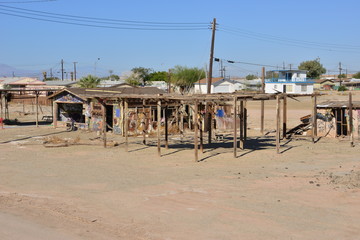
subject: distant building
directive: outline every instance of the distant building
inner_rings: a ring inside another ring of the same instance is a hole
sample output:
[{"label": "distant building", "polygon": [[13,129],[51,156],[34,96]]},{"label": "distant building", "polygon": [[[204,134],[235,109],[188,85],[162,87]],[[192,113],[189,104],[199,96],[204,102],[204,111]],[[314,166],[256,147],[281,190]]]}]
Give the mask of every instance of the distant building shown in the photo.
[{"label": "distant building", "polygon": [[26,90],[37,89],[42,87],[40,86],[43,86],[47,84],[42,81],[38,80],[37,78],[23,77],[7,77],[3,78],[0,78],[0,89],[4,89],[9,88],[13,89]]},{"label": "distant building", "polygon": [[318,79],[314,80],[314,89],[319,90],[330,90],[334,89],[335,84],[336,85],[334,80],[326,79]]},{"label": "distant building", "polygon": [[[211,93],[230,93],[235,92],[235,91],[244,89],[244,84],[240,82],[232,80],[228,78],[212,78]],[[207,79],[205,78],[194,83],[194,93],[199,93],[206,94],[207,92]]]},{"label": "distant building", "polygon": [[265,80],[265,93],[283,93],[304,94],[312,94],[314,89],[314,81],[307,78],[306,71],[302,70],[277,70],[275,71],[271,71],[275,77]]}]

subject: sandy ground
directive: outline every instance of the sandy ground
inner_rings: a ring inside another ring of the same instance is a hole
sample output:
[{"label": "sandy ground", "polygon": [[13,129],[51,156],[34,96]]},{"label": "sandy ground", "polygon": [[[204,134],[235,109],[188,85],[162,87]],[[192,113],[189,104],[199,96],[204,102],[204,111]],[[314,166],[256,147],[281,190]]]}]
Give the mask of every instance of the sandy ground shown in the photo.
[{"label": "sandy ground", "polygon": [[[246,150],[240,151],[237,158],[233,158],[231,138],[220,144],[214,144],[200,155],[201,162],[195,163],[191,144],[180,145],[177,135],[172,137],[170,149],[162,149],[162,157],[158,158],[154,140],[148,147],[141,144],[141,138],[132,138],[128,153],[124,151],[123,141],[120,137],[108,134],[110,140],[119,142],[120,146],[104,148],[95,133],[81,132],[65,132],[61,129],[54,129],[50,126],[30,127],[10,127],[0,130],[0,235],[3,240],[24,239],[67,239],[71,240],[86,239],[162,239],[166,240],[199,239],[265,239],[297,239],[301,240],[326,239],[360,239],[360,174],[359,139],[353,149],[346,139],[320,139],[315,145],[307,137],[282,142],[281,153],[276,155],[274,133],[259,137],[259,103],[248,103],[249,113],[249,139]],[[301,102],[289,101],[289,126],[296,126],[300,117],[311,113],[311,99],[300,99]],[[55,136],[62,139],[81,139],[75,145],[59,148],[45,148],[42,141]],[[274,129],[275,110],[274,101],[266,104],[266,130]],[[345,98],[347,96],[325,96],[321,99]]]}]

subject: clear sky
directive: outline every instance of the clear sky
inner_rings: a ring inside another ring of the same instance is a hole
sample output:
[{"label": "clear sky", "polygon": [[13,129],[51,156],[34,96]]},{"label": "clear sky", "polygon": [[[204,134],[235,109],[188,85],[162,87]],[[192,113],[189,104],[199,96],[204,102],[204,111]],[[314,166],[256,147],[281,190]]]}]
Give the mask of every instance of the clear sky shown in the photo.
[{"label": "clear sky", "polygon": [[[227,60],[269,65],[289,68],[290,63],[294,69],[303,61],[319,58],[321,63],[333,74],[337,73],[339,61],[349,73],[360,71],[360,19],[358,15],[360,0],[304,0],[300,1],[284,0],[254,0],[250,1],[234,0],[215,1],[211,0],[133,0],[129,1],[115,0],[67,0],[45,1],[19,0],[0,0],[0,63],[19,68],[46,71],[60,69],[60,60],[64,59],[66,68],[71,69],[73,62],[78,62],[79,68],[88,68],[91,74],[95,67],[120,74],[134,67],[152,68],[156,71],[166,71],[176,65],[203,68],[209,61],[211,33],[210,26],[214,18],[218,19],[215,44],[215,57]],[[260,74],[262,67],[238,63],[224,63],[229,76],[245,76],[249,74]],[[214,62],[214,76],[218,75],[219,64]],[[106,26],[106,27],[92,27],[87,25]],[[276,67],[265,67],[268,71]],[[141,28],[147,30],[136,30],[132,28]],[[153,30],[159,27],[163,30]]]}]

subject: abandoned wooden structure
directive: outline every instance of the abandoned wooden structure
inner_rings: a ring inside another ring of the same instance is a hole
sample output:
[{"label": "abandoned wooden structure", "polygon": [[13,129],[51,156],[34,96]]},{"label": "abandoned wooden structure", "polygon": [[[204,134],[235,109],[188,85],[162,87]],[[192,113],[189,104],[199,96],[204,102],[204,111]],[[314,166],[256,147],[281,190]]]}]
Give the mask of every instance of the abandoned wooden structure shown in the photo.
[{"label": "abandoned wooden structure", "polygon": [[13,102],[15,101],[18,103],[22,102],[24,107],[24,101],[29,102],[29,100],[34,107],[35,105],[35,123],[38,128],[39,122],[39,110],[40,106],[39,99],[41,98],[42,101],[46,100],[46,96],[53,93],[57,91],[57,89],[29,89],[23,90],[25,89],[10,88],[12,89],[0,89],[0,116],[3,120],[10,119],[9,108],[9,102]]},{"label": "abandoned wooden structure", "polygon": [[[169,129],[175,123],[181,135],[185,128],[184,122],[187,122],[187,128],[193,130],[194,138],[194,155],[195,161],[199,161],[199,150],[203,153],[204,139],[204,123],[208,114],[214,119],[217,107],[226,105],[230,109],[233,125],[233,145],[234,157],[238,156],[237,149],[244,149],[247,137],[247,101],[258,101],[277,100],[276,129],[276,151],[280,154],[280,141],[285,137],[286,131],[287,106],[286,99],[301,96],[293,94],[270,94],[260,93],[243,94],[239,93],[225,94],[205,94],[183,95],[164,93],[157,89],[135,88],[117,88],[75,89],[63,89],[49,97],[53,100],[53,124],[55,128],[62,125],[70,118],[82,123],[84,128],[102,132],[105,148],[106,146],[106,132],[110,130],[116,134],[121,134],[124,138],[124,146],[127,151],[129,134],[134,135],[142,135],[144,145],[148,134],[153,133],[157,138],[157,152],[161,157],[161,136],[164,131],[164,147],[169,147]],[[209,131],[207,143],[211,143],[211,140],[217,137],[215,132]],[[133,113],[136,113],[138,124],[132,124]],[[314,105],[316,102],[316,94],[304,96],[312,96]],[[260,125],[264,126],[263,110]],[[311,137],[316,138],[316,126]],[[214,122],[210,121],[209,128],[214,128]],[[316,104],[311,108],[316,113]],[[283,112],[281,125],[281,108]],[[169,123],[169,117],[174,119]]]},{"label": "abandoned wooden structure", "polygon": [[348,101],[328,101],[317,104],[317,125],[319,136],[333,137],[344,138],[348,138],[352,147],[354,144],[354,139],[360,139],[360,101],[352,101],[352,95],[350,91]]}]

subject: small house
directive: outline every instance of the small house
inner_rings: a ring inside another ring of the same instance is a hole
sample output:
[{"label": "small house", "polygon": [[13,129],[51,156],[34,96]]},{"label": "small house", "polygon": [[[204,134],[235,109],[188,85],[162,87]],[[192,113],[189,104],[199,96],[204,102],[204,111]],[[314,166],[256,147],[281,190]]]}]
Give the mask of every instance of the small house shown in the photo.
[{"label": "small house", "polygon": [[[238,90],[244,89],[243,88],[241,83],[230,79],[228,78],[218,77],[220,78],[212,78],[211,91],[211,93],[232,93]],[[204,78],[194,83],[194,93],[199,93],[206,94],[207,92],[207,78]]]},{"label": "small house", "polygon": [[314,81],[307,78],[306,71],[302,70],[277,70],[270,72],[272,76],[271,78],[265,80],[265,93],[282,93],[303,94],[312,94],[314,89]]}]

